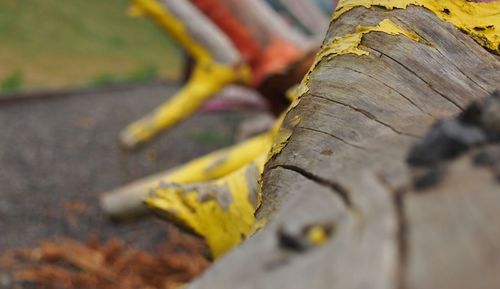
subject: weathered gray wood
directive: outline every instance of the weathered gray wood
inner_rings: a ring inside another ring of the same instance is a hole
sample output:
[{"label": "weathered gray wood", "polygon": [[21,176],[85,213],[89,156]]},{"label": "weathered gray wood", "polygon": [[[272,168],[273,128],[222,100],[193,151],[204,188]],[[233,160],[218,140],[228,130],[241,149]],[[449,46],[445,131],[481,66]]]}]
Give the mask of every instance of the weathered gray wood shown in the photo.
[{"label": "weathered gray wood", "polygon": [[112,190],[112,191],[101,193],[101,196],[99,200],[101,208],[105,214],[114,220],[128,220],[145,214],[149,212],[147,207],[144,202],[151,190],[157,186],[159,186],[162,181],[166,179],[171,172],[168,170],[133,182],[121,187]]},{"label": "weathered gray wood", "polygon": [[[317,289],[386,288],[500,288],[499,266],[500,262],[500,232],[497,224],[500,220],[500,185],[488,169],[471,167],[471,154],[449,164],[450,171],[440,186],[428,191],[412,191],[412,172],[406,162],[408,150],[428,129],[437,118],[450,117],[458,113],[472,101],[486,96],[500,86],[500,61],[453,26],[440,20],[424,8],[411,7],[405,10],[388,11],[378,8],[358,8],[348,12],[331,25],[327,39],[354,32],[357,25],[374,26],[384,19],[390,19],[402,27],[419,35],[422,41],[416,42],[404,36],[392,36],[378,32],[366,34],[360,46],[371,53],[366,56],[343,55],[322,61],[311,75],[310,90],[290,112],[283,125],[294,131],[282,151],[267,164],[263,179],[263,202],[257,217],[269,220],[269,224],[241,246],[220,260],[188,288],[313,288]],[[325,222],[334,228],[326,244],[299,252],[278,245],[284,229],[295,232],[304,227]]]},{"label": "weathered gray wood", "polygon": [[445,181],[438,186],[422,192],[411,192],[406,195],[403,204],[406,217],[407,245],[407,274],[406,279],[408,288],[454,288],[458,289],[475,288],[498,288],[500,283],[500,241],[500,227],[497,223],[500,219],[500,184],[488,169],[474,167],[470,156],[466,156],[457,161],[447,172]]}]

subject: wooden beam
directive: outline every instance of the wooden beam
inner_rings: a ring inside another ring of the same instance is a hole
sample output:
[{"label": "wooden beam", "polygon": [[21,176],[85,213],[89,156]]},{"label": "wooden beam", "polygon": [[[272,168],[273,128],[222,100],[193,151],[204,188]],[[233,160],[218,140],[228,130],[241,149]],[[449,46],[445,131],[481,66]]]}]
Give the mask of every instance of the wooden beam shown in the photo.
[{"label": "wooden beam", "polygon": [[[411,149],[438,119],[455,117],[472,102],[483,99],[500,86],[500,59],[478,44],[484,39],[474,39],[437,15],[444,12],[413,6],[402,9],[386,10],[379,6],[371,8],[357,7],[342,15],[331,24],[323,49],[305,80],[300,101],[293,106],[284,122],[282,149],[267,163],[263,178],[263,203],[257,216],[268,224],[239,247],[218,261],[199,279],[186,288],[192,289],[219,288],[353,289],[358,288],[390,289],[405,288],[421,289],[428,288],[500,288],[500,252],[498,223],[500,219],[500,185],[492,168],[473,165],[477,150],[473,149],[457,158],[440,163],[446,172],[438,183],[423,191],[415,186],[420,171],[406,162]],[[487,11],[498,11],[498,5]],[[450,8],[450,16],[457,12]]]}]

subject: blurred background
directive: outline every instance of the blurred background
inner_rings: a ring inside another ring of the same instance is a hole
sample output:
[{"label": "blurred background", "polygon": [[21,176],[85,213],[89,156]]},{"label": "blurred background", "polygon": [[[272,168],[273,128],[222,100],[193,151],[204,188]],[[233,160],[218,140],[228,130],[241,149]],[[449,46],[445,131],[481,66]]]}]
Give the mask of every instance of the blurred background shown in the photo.
[{"label": "blurred background", "polygon": [[110,0],[106,1],[94,0],[79,1],[37,0],[0,0],[0,92],[8,92],[31,89],[97,86],[123,82],[143,82],[160,78],[173,80],[178,77],[181,65],[179,51],[169,38],[148,19],[134,19],[127,17],[126,11],[128,6],[128,0]]},{"label": "blurred background", "polygon": [[[0,122],[4,124],[0,131],[0,288],[174,288],[200,274],[209,264],[203,242],[152,216],[131,222],[117,224],[108,219],[99,208],[99,197],[101,193],[143,177],[168,169],[201,155],[233,143],[238,123],[249,115],[234,112],[198,115],[184,123],[171,133],[138,152],[126,153],[120,149],[117,139],[119,132],[131,122],[158,106],[179,89],[178,81],[184,60],[179,48],[148,18],[131,18],[127,16],[128,0],[87,0],[83,1],[37,0],[0,0]],[[126,88],[107,91],[110,85]],[[116,275],[118,271],[127,272],[126,277]],[[33,99],[25,100],[24,95],[36,95]],[[67,92],[55,98],[61,91]]]},{"label": "blurred background", "polygon": [[[94,0],[74,1],[52,0],[0,0],[0,121],[3,125],[0,129],[0,289],[41,288],[177,288],[202,273],[211,261],[202,240],[152,216],[118,224],[109,219],[99,207],[99,198],[103,193],[131,182],[175,167],[188,161],[241,140],[241,127],[267,116],[267,127],[273,122],[269,112],[261,109],[206,111],[194,115],[140,150],[132,152],[122,150],[118,143],[118,135],[129,124],[156,108],[181,88],[185,75],[185,54],[171,38],[148,18],[131,18],[127,16],[128,0]],[[316,0],[324,11],[326,24],[332,0]],[[306,71],[314,54],[306,54],[310,58],[296,66]],[[270,0],[273,8],[282,13],[284,8]],[[286,22],[293,23],[291,15],[281,15]],[[304,72],[298,72],[299,80]]]}]

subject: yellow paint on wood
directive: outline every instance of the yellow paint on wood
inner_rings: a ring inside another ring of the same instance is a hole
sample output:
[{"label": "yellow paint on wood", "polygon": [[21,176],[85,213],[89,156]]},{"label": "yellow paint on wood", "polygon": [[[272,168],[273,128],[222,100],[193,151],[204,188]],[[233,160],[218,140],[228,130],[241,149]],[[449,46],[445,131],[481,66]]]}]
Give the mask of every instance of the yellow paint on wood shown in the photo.
[{"label": "yellow paint on wood", "polygon": [[259,189],[258,180],[263,170],[266,159],[267,152],[260,155],[256,160],[231,174],[216,181],[194,185],[183,185],[171,184],[162,186],[156,190],[152,196],[148,198],[146,202],[149,207],[159,212],[170,220],[190,229],[201,236],[206,240],[214,258],[218,258],[230,249],[237,245],[251,234],[255,220],[254,213],[259,204]]},{"label": "yellow paint on wood", "polygon": [[297,115],[290,120],[286,123],[283,123],[286,115],[288,112],[283,113],[274,129],[274,134],[273,132],[274,137],[271,149],[268,158],[270,159],[278,155],[283,149],[287,144],[292,134],[294,129],[300,122],[300,117]]},{"label": "yellow paint on wood", "polygon": [[195,159],[171,171],[160,180],[151,184],[150,188],[156,188],[160,182],[167,183],[186,184],[198,182],[203,182],[223,177],[237,170],[251,162],[264,152],[268,151],[271,146],[273,137],[270,132],[262,134],[228,148],[213,152],[197,159]]},{"label": "yellow paint on wood", "polygon": [[307,239],[312,245],[317,246],[323,245],[323,244],[327,242],[329,235],[326,229],[322,226],[314,226],[308,230],[307,235]]},{"label": "yellow paint on wood", "polygon": [[227,85],[232,83],[243,82],[249,79],[250,73],[248,67],[244,66],[239,68],[235,68],[213,63],[200,64],[196,66],[192,76],[187,85],[182,88],[178,93],[151,113],[128,126],[122,133],[120,137],[121,143],[127,148],[132,148],[140,144],[148,141],[163,131],[169,128],[193,114],[202,104]]},{"label": "yellow paint on wood", "polygon": [[148,141],[160,133],[192,115],[206,101],[229,84],[236,83],[249,83],[251,76],[250,68],[246,65],[236,67],[220,64],[214,61],[212,55],[202,45],[192,38],[189,32],[182,22],[165,6],[160,4],[157,0],[131,0],[132,4],[128,11],[131,16],[149,16],[162,28],[168,32],[195,60],[196,64],[190,80],[177,94],[150,114],[131,124],[120,134],[120,141],[125,148],[133,148]]},{"label": "yellow paint on wood", "polygon": [[[296,116],[288,120],[286,124],[282,125],[286,112],[277,121],[269,134],[273,139],[271,149],[262,146],[254,148],[254,153],[262,152],[255,161],[240,169],[220,179],[207,183],[192,185],[180,185],[171,182],[154,191],[154,195],[147,200],[149,206],[158,211],[171,220],[188,228],[205,238],[214,256],[218,257],[239,243],[254,231],[256,222],[254,214],[260,200],[260,189],[257,182],[267,159],[280,153],[287,144],[295,126],[300,123],[300,117]],[[389,20],[384,20],[379,25],[371,27],[358,27],[355,33],[336,38],[330,44],[326,45],[318,55],[316,62],[312,69],[325,57],[346,54],[366,55],[369,53],[359,48],[363,35],[373,31],[378,31],[394,35],[402,34],[414,40],[418,40],[418,37],[404,30]],[[318,229],[313,229],[308,236],[313,245],[326,241],[326,233]]]},{"label": "yellow paint on wood", "polygon": [[500,53],[500,2],[471,2],[464,0],[369,0],[341,0],[333,17],[335,19],[339,18],[340,16],[356,7],[364,7],[369,8],[374,6],[383,7],[390,10],[395,9],[405,9],[411,5],[423,7],[431,11],[441,19],[450,23],[468,34],[475,39],[478,43],[496,53]]},{"label": "yellow paint on wood", "polygon": [[[265,222],[264,220],[256,221],[254,214],[261,201],[261,195],[260,178],[272,144],[276,140],[284,116],[281,116],[270,131],[227,150],[214,153],[193,161],[173,172],[164,179],[165,183],[155,190],[146,202],[150,208],[157,211],[168,219],[189,229],[203,237],[207,242],[214,257],[219,257],[227,251],[237,245],[244,239],[260,228]],[[221,177],[208,182],[192,184],[193,181],[204,181],[215,176]]]},{"label": "yellow paint on wood", "polygon": [[[284,113],[282,119],[291,110],[297,106],[301,97],[309,91],[309,83],[311,74],[321,61],[340,55],[351,54],[362,56],[369,55],[368,51],[359,48],[364,35],[373,32],[382,32],[391,35],[403,35],[415,41],[419,41],[419,37],[411,32],[405,30],[389,19],[385,19],[375,26],[358,26],[355,33],[344,35],[340,37],[336,37],[329,43],[323,45],[321,49],[317,54],[314,62],[310,69],[303,79],[300,85],[296,88],[293,96],[294,98],[286,113]],[[296,115],[291,121],[280,127],[274,139],[269,159],[279,154],[287,144],[293,132],[293,128],[300,122],[300,118]]]},{"label": "yellow paint on wood", "polygon": [[302,81],[299,88],[299,98],[292,103],[292,107],[296,106],[300,97],[309,91],[309,86],[310,76],[313,71],[319,64],[319,63],[325,59],[330,59],[333,57],[341,55],[352,54],[362,56],[370,55],[368,51],[359,48],[364,35],[373,32],[380,32],[395,36],[398,35],[403,35],[414,41],[420,41],[419,37],[413,33],[405,30],[389,19],[385,19],[375,26],[358,26],[355,33],[344,35],[340,37],[336,37],[329,43],[323,45],[320,51],[317,55],[314,63]]},{"label": "yellow paint on wood", "polygon": [[154,20],[158,25],[169,33],[174,40],[182,46],[191,55],[198,61],[203,62],[211,62],[212,57],[208,51],[192,38],[184,25],[180,20],[176,18],[174,14],[156,0],[131,0],[131,5],[129,8],[129,15],[133,17],[139,17],[148,16]]},{"label": "yellow paint on wood", "polygon": [[369,55],[368,51],[358,48],[364,35],[371,32],[382,32],[391,35],[403,35],[415,41],[419,41],[419,37],[416,35],[403,29],[392,21],[388,19],[384,19],[376,26],[358,26],[355,33],[334,38],[332,42],[323,47],[318,56],[321,60],[332,55],[354,54],[357,55]]},{"label": "yellow paint on wood", "polygon": [[[254,213],[260,202],[259,186],[257,182],[263,169],[267,157],[279,154],[288,141],[295,126],[300,122],[300,118],[296,117],[290,120],[286,126],[280,126],[285,114],[283,114],[270,134],[274,136],[272,148],[256,147],[254,153],[262,152],[256,160],[234,172],[222,178],[211,182],[194,185],[180,185],[171,183],[160,188],[146,201],[148,205],[172,220],[192,230],[205,238],[215,258],[220,256],[239,243],[253,232],[256,224]],[[350,54],[362,56],[367,56],[369,52],[359,47],[364,35],[371,32],[382,32],[391,35],[403,35],[415,41],[419,41],[418,36],[403,29],[387,18],[375,26],[359,26],[354,33],[334,38],[330,43],[325,44],[317,56],[314,64],[298,89],[298,95],[290,108],[291,109],[297,104],[301,96],[309,90],[308,86],[310,74],[322,60],[341,55]],[[367,1],[345,0],[341,4],[335,18],[355,7],[360,6],[370,7],[374,5],[381,5],[389,9],[398,8],[404,8],[412,4],[426,7],[433,3],[430,7],[439,10],[438,1]],[[307,236],[308,241],[315,245],[320,245],[326,242],[328,238],[328,232],[323,227],[313,227],[308,231]],[[483,10],[465,12],[468,5],[457,8],[457,3],[462,1],[443,1],[443,3],[453,3],[448,10],[453,13],[460,11],[465,14],[476,15]],[[489,45],[494,44],[495,38],[489,37],[485,31],[483,34]],[[492,27],[484,25],[484,29],[497,29],[498,25]],[[186,170],[182,175],[190,173]],[[210,91],[215,88],[208,89],[204,91]],[[160,111],[159,115],[166,114]]]}]

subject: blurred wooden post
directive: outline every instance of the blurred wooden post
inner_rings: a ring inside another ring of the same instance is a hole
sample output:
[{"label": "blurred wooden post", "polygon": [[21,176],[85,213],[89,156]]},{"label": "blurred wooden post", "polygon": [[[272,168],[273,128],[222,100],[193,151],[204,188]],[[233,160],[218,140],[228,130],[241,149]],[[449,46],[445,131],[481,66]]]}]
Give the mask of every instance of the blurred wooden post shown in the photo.
[{"label": "blurred wooden post", "polygon": [[224,0],[225,2],[243,23],[246,23],[252,32],[253,36],[260,40],[261,43],[268,43],[275,38],[284,40],[296,46],[308,50],[313,44],[315,42],[296,29],[289,25],[266,3],[262,0]]},{"label": "blurred wooden post", "polygon": [[310,32],[317,37],[323,38],[329,23],[328,17],[319,8],[313,1],[293,0],[276,0],[284,7]]},{"label": "blurred wooden post", "polygon": [[[234,65],[241,61],[239,53],[225,34],[218,28],[204,15],[188,1],[184,0],[161,0],[161,3],[164,5],[180,20],[187,30],[189,37],[200,44],[205,49],[209,51],[214,61],[223,64],[230,65]],[[190,51],[190,45],[183,44],[181,40],[179,44],[193,54],[197,54]]]}]

